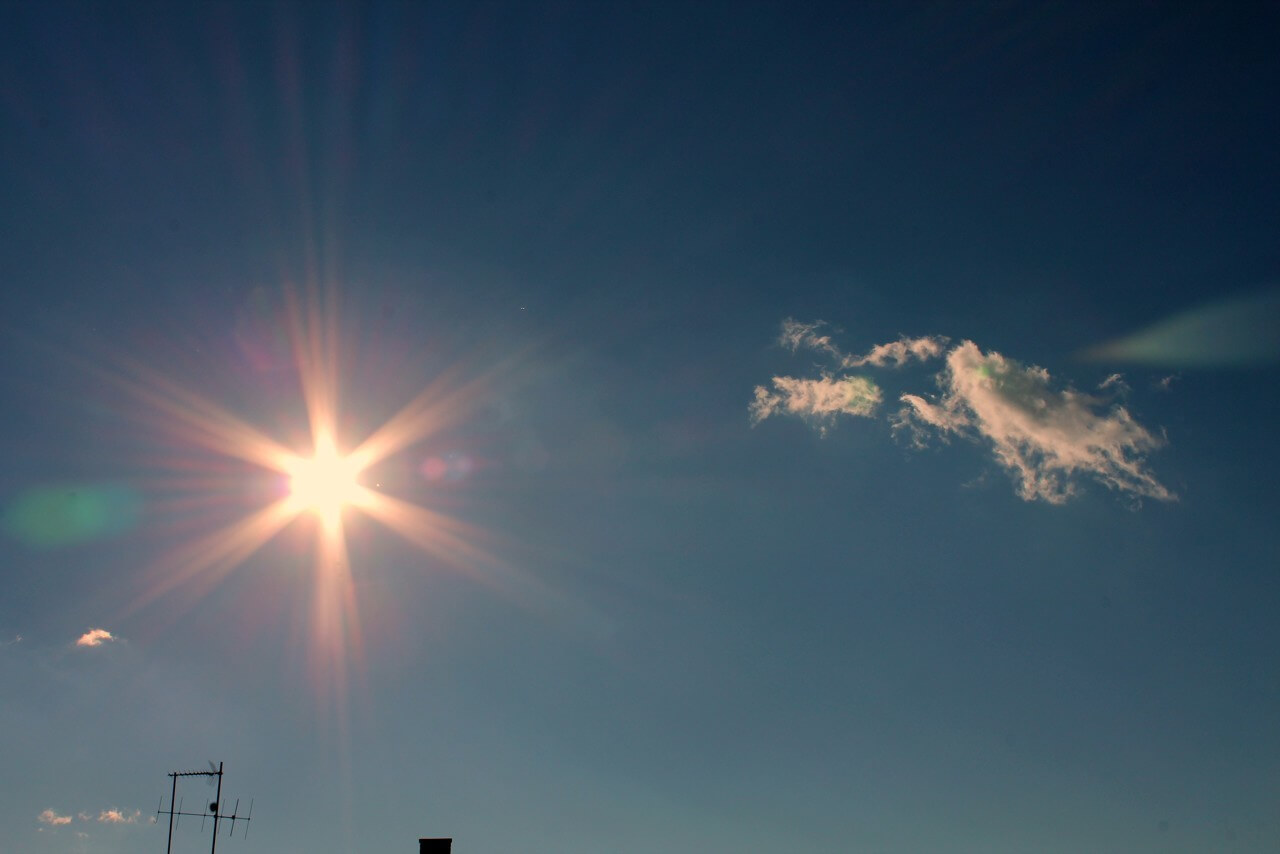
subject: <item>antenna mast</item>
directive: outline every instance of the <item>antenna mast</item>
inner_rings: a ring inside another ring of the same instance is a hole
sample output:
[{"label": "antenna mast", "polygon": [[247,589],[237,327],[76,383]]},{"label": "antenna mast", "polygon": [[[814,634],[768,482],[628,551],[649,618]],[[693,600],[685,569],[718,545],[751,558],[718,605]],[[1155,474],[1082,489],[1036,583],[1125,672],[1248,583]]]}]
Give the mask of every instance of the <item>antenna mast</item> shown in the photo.
[{"label": "antenna mast", "polygon": [[[236,820],[247,822],[251,820],[253,801],[251,800],[249,814],[243,817],[238,816],[239,798],[231,814],[224,813],[221,798],[221,789],[223,773],[223,763],[219,762],[217,768],[210,762],[210,771],[180,771],[170,772],[167,776],[172,778],[170,807],[168,811],[158,808],[157,815],[169,815],[169,828],[167,854],[172,854],[173,829],[175,824],[175,817],[188,816],[198,816],[202,818],[202,828],[205,819],[213,818],[211,854],[216,854],[219,820],[229,820],[231,824],[228,836],[233,835]],[[183,812],[180,803],[175,807],[177,793],[176,788],[179,777],[204,777],[210,782],[216,777],[216,791],[215,800],[201,813]],[[247,838],[248,824],[245,828],[245,837]]]}]

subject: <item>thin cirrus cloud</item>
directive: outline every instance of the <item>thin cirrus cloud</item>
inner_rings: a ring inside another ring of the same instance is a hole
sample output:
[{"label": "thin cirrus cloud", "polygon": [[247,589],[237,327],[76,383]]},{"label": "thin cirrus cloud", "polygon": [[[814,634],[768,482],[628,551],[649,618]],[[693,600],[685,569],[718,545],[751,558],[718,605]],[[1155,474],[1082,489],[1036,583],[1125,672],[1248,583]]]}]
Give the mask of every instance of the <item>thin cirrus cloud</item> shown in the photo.
[{"label": "thin cirrus cloud", "polygon": [[[1164,444],[1164,440],[1136,422],[1123,406],[1106,404],[1102,399],[1070,389],[1055,390],[1049,373],[1042,368],[1023,365],[996,352],[983,353],[972,341],[965,341],[947,353],[945,369],[937,378],[943,394],[934,400],[910,393],[900,396],[904,405],[894,420],[897,427],[910,429],[919,443],[928,432],[972,439],[989,444],[997,461],[1013,475],[1021,498],[1060,504],[1077,492],[1077,479],[1083,475],[1130,496],[1170,501],[1176,496],[1157,481],[1147,467],[1145,455]],[[1119,378],[1112,376],[1103,386],[1116,386]]]},{"label": "thin cirrus cloud", "polygon": [[[925,361],[945,354],[943,370],[935,377],[941,393],[933,395],[905,393],[899,397],[903,407],[889,418],[897,433],[909,433],[918,448],[935,435],[943,441],[960,437],[989,447],[996,461],[1012,475],[1018,495],[1026,500],[1061,504],[1078,492],[1080,480],[1087,478],[1134,498],[1173,500],[1177,497],[1154,478],[1145,456],[1164,444],[1165,439],[1142,426],[1114,398],[1129,390],[1120,375],[1110,375],[1099,388],[1110,395],[1105,398],[1057,387],[1046,370],[1018,362],[993,351],[985,353],[970,340],[946,349],[948,339],[937,336],[906,338],[873,347],[865,356],[848,356],[822,331],[823,323],[805,323],[784,320],[779,343],[794,352],[803,348],[827,355],[841,371],[854,367],[902,367],[912,360]],[[867,377],[824,371],[818,380],[774,376],[771,387],[757,386],[749,410],[753,424],[775,415],[795,415],[815,425],[825,435],[840,414],[872,417],[883,397],[879,387]]]},{"label": "thin cirrus cloud", "polygon": [[[785,414],[803,418],[825,435],[840,415],[872,417],[884,399],[881,389],[872,379],[859,375],[836,376],[824,371],[817,380],[775,375],[768,386],[757,386],[749,409],[753,425],[773,415]],[[946,339],[933,337],[905,338],[877,346],[865,355],[857,356],[846,353],[834,344],[830,336],[819,331],[826,325],[822,322],[808,323],[788,319],[783,322],[778,343],[794,352],[800,349],[812,350],[829,356],[839,370],[867,366],[901,366],[914,359],[922,361],[941,355]]]},{"label": "thin cirrus cloud", "polygon": [[74,643],[78,647],[98,647],[105,643],[117,640],[118,639],[107,630],[99,628],[92,628],[85,633]]},{"label": "thin cirrus cloud", "polygon": [[818,333],[826,325],[823,321],[804,323],[789,318],[783,322],[779,343],[794,352],[802,348],[828,353],[840,368],[860,367],[869,365],[877,367],[900,367],[913,360],[924,361],[941,356],[947,342],[946,337],[926,336],[911,338],[904,336],[895,341],[875,346],[866,355],[856,356],[845,353],[833,343],[829,335]]},{"label": "thin cirrus cloud", "polygon": [[882,400],[881,390],[873,381],[861,376],[835,377],[827,375],[817,379],[808,379],[780,376],[772,378],[772,389],[761,386],[756,387],[754,398],[749,408],[753,424],[777,414],[787,414],[800,417],[810,422],[824,435],[839,414],[871,417]]},{"label": "thin cirrus cloud", "polygon": [[[86,822],[95,821],[106,824],[138,824],[141,818],[141,811],[136,809],[131,812],[115,808],[101,810],[96,817],[90,812],[81,811],[77,815],[80,820]],[[69,825],[73,820],[73,816],[60,814],[51,808],[46,808],[36,817],[40,823],[55,827]]]}]

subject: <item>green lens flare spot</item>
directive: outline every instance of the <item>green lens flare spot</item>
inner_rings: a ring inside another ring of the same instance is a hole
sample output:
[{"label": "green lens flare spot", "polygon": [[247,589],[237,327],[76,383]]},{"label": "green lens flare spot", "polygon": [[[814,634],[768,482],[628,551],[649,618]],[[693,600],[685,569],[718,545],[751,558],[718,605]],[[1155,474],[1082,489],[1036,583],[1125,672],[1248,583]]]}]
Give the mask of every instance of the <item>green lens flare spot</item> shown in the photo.
[{"label": "green lens flare spot", "polygon": [[133,527],[139,515],[141,503],[134,489],[119,485],[87,484],[36,487],[21,493],[5,508],[0,524],[8,535],[29,546],[40,548],[52,548],[79,543],[114,535]]}]

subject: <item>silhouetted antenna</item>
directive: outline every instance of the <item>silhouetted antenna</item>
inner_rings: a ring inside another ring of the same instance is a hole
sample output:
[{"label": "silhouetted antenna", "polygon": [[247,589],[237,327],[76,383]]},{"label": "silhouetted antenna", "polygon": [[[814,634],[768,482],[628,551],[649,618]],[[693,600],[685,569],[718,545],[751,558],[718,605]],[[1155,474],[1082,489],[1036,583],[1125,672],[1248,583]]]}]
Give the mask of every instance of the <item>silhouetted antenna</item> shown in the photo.
[{"label": "silhouetted antenna", "polygon": [[[251,819],[253,800],[251,799],[249,814],[245,816],[238,816],[239,798],[230,814],[224,813],[221,798],[221,787],[224,767],[220,761],[216,767],[209,761],[210,771],[176,771],[168,774],[172,779],[171,788],[170,809],[166,811],[158,807],[157,815],[169,815],[168,852],[172,854],[173,828],[181,816],[200,816],[202,820],[201,831],[203,832],[206,819],[213,819],[211,854],[215,854],[218,834],[219,821],[230,821],[228,836],[233,836],[236,820],[245,822],[245,837],[247,840],[248,823]],[[216,793],[213,800],[202,813],[186,812],[181,808],[185,800],[177,800],[176,786],[179,777],[204,777],[209,784],[216,784]],[[163,806],[163,797],[159,805]],[[175,799],[178,805],[174,808]]]},{"label": "silhouetted antenna", "polygon": [[[228,838],[234,836],[235,821],[249,822],[251,818],[253,799],[251,801],[248,814],[242,817],[238,816],[239,802],[238,797],[232,812],[229,816],[224,814],[222,819],[230,821],[228,832]],[[247,839],[248,826],[246,823],[243,839]]]}]

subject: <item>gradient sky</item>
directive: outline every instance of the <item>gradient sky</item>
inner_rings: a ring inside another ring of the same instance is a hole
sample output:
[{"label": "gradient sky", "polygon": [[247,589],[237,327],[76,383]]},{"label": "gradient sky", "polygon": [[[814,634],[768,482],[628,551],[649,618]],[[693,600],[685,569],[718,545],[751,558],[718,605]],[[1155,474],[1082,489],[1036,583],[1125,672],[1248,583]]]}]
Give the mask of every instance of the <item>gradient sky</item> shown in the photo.
[{"label": "gradient sky", "polygon": [[[0,578],[0,850],[30,853],[163,851],[166,831],[149,823],[174,771],[226,762],[226,795],[256,802],[248,840],[218,841],[226,852],[406,852],[424,835],[454,835],[456,852],[1259,852],[1280,850],[1280,552],[1277,548],[1280,161],[1277,157],[1280,17],[1274,4],[452,3],[329,5],[8,2],[0,6]],[[349,450],[422,392],[434,419],[364,475],[368,489],[439,514],[401,535],[354,509],[345,514],[348,595],[325,611],[317,518],[305,512],[251,554],[196,567],[191,547],[284,494],[284,476],[208,447],[228,415],[300,454],[311,448],[302,393],[290,318],[309,310],[336,329],[310,356],[333,359],[339,379],[338,443]],[[176,831],[174,851],[205,850],[197,818]],[[179,788],[189,810],[212,792],[194,779]]]}]

